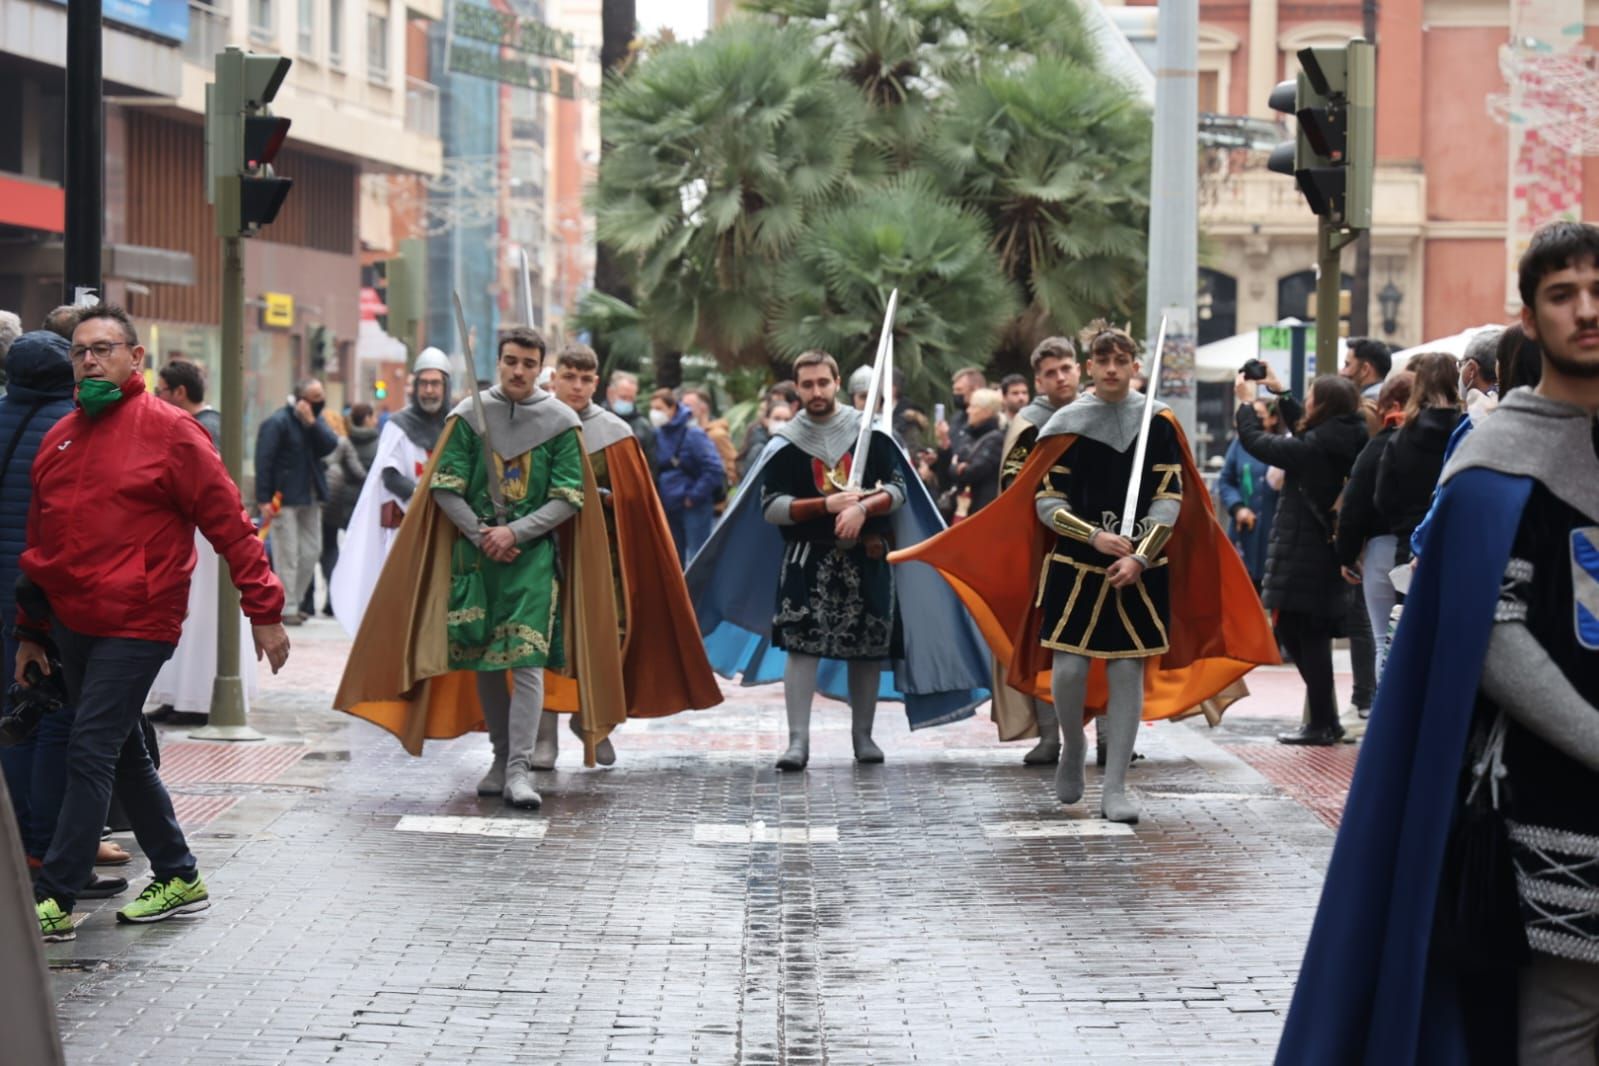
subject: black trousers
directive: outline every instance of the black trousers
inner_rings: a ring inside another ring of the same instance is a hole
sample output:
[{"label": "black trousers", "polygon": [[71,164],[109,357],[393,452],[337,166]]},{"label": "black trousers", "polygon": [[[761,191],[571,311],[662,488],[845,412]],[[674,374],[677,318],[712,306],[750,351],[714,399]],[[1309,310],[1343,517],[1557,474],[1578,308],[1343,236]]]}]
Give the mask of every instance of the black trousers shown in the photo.
[{"label": "black trousers", "polygon": [[1279,611],[1275,630],[1279,641],[1291,657],[1306,687],[1310,727],[1316,729],[1337,727],[1339,719],[1332,661],[1332,641],[1336,620],[1308,613]]},{"label": "black trousers", "polygon": [[151,761],[140,725],[142,705],[162,664],[173,654],[174,645],[139,639],[87,636],[56,624],[53,631],[70,700],[59,713],[72,716],[66,763],[66,785],[55,832],[35,886],[37,898],[54,897],[64,910],[71,910],[77,894],[90,880],[114,786],[124,805],[137,840],[158,880],[179,874],[191,880],[197,867],[174,813],[171,800]]}]

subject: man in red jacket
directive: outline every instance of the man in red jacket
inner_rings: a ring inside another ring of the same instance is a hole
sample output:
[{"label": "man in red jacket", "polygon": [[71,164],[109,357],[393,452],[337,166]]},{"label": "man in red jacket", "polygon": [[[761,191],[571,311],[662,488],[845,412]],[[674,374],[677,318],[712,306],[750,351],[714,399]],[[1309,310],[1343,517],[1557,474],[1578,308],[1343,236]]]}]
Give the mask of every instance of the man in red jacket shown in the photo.
[{"label": "man in red jacket", "polygon": [[145,353],[125,312],[109,305],[82,310],[72,336],[71,358],[78,387],[77,407],[46,434],[32,468],[33,490],[21,570],[36,591],[18,598],[16,680],[25,684],[30,665],[47,674],[51,647],[61,665],[72,720],[64,797],[56,831],[34,887],[41,933],[47,942],[75,938],[71,914],[77,894],[89,880],[114,784],[155,877],[147,890],[117,914],[119,922],[151,922],[209,907],[208,894],[145,745],[138,718],[151,684],[181,636],[197,526],[227,563],[253,630],[257,654],[279,670],[290,648],[281,620],[285,597],[242,506],[241,497],[203,427],[188,414],[146,393],[142,367]]}]

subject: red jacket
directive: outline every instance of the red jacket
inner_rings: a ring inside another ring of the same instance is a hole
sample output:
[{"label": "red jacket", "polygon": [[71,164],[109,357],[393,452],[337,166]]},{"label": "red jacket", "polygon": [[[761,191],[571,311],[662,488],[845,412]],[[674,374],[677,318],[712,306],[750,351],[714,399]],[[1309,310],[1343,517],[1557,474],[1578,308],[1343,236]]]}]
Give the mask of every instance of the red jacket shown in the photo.
[{"label": "red jacket", "polygon": [[[280,623],[285,598],[281,583],[267,564],[264,548],[242,506],[240,495],[202,425],[187,413],[146,393],[142,376],[136,373],[123,386],[124,399],[92,419],[79,407],[55,424],[43,439],[32,467],[33,489],[21,570],[46,594],[53,615],[70,630],[87,635],[135,638],[177,644],[187,609],[189,577],[195,563],[194,537],[196,526],[228,564],[246,616],[256,625]],[[19,609],[19,626],[37,627],[44,620],[26,618]]]}]

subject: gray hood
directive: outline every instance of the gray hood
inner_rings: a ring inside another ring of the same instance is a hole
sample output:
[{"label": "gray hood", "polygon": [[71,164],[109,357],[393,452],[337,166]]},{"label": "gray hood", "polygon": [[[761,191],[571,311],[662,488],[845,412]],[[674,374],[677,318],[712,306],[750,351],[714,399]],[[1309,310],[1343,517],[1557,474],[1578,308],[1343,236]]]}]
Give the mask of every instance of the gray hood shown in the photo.
[{"label": "gray hood", "polygon": [[[1109,404],[1093,394],[1084,394],[1072,403],[1056,411],[1040,430],[1039,438],[1065,434],[1073,434],[1100,442],[1119,452],[1135,444],[1139,433],[1146,397],[1133,389],[1120,404]],[[1168,407],[1156,399],[1154,410],[1157,415]]]},{"label": "gray hood", "polygon": [[412,443],[427,452],[431,452],[448,416],[447,410],[442,406],[436,414],[429,414],[420,407],[418,403],[413,401],[404,408],[390,417],[390,421],[397,425]]},{"label": "gray hood", "polygon": [[1465,469],[1484,468],[1507,474],[1535,478],[1554,495],[1589,518],[1599,520],[1599,456],[1595,455],[1594,418],[1585,410],[1539,396],[1527,388],[1517,388],[1505,396],[1493,413],[1485,418],[1462,440],[1439,480],[1442,485]]},{"label": "gray hood", "polygon": [[854,449],[859,432],[861,413],[852,406],[840,405],[826,421],[818,421],[803,409],[773,434],[777,438],[784,439],[812,457],[819,459],[830,468],[836,467],[843,457]]},{"label": "gray hood", "polygon": [[[488,423],[488,433],[494,450],[502,459],[511,460],[520,457],[564,431],[581,427],[577,412],[537,387],[528,399],[515,403],[507,399],[498,385],[480,393]],[[483,433],[470,395],[450,412],[450,416],[464,419],[481,437]]]},{"label": "gray hood", "polygon": [[591,401],[587,407],[577,413],[581,422],[581,426],[586,452],[592,454],[633,436],[632,430],[627,422]]},{"label": "gray hood", "polygon": [[1027,422],[1041,430],[1058,409],[1047,397],[1039,396],[1032,400],[1018,412],[1016,417]]}]

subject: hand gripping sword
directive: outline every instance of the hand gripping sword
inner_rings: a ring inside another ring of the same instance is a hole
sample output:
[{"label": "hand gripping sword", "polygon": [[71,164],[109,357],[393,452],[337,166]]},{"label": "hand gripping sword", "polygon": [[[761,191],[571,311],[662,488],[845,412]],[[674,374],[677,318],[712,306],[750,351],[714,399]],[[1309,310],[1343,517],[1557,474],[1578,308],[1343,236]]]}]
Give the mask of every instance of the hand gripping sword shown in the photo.
[{"label": "hand gripping sword", "polygon": [[1141,420],[1141,425],[1135,448],[1133,467],[1121,520],[1120,536],[1132,540],[1136,525],[1136,510],[1140,492],[1155,395],[1159,379],[1164,343],[1167,331],[1167,318],[1163,315],[1161,319],[1151,368],[1147,376],[1148,383]]},{"label": "hand gripping sword", "polygon": [[479,420],[480,434],[484,452],[485,476],[495,515],[494,525],[504,525],[507,513],[501,483],[495,467],[495,451],[492,445],[486,412],[476,380],[476,364],[461,302],[458,293],[452,293],[457,327],[468,365],[472,371],[471,393],[474,412]]}]

